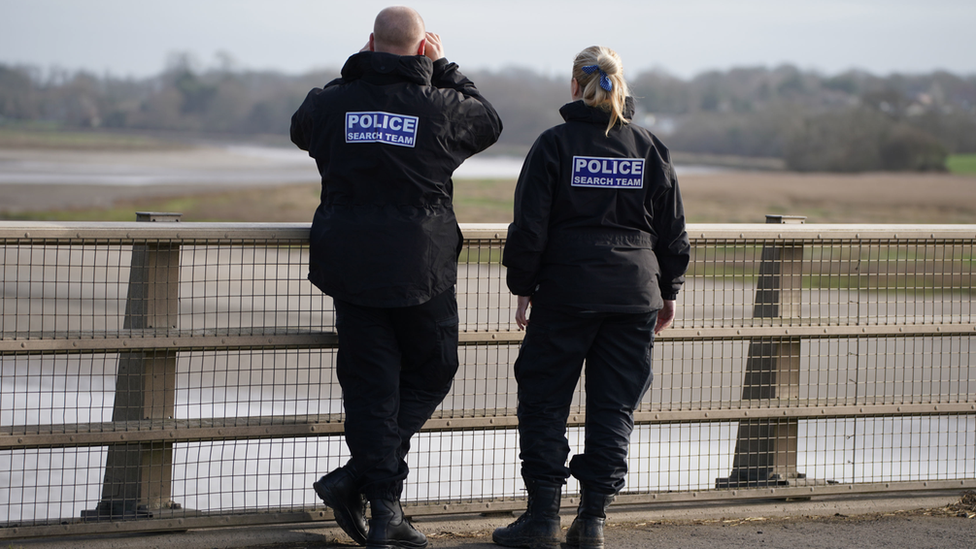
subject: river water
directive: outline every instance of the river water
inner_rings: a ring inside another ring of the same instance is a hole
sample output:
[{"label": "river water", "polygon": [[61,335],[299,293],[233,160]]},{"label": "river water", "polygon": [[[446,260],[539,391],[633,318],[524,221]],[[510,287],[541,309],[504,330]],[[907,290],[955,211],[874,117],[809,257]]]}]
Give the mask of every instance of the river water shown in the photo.
[{"label": "river water", "polygon": [[[0,151],[0,193],[4,184],[146,186],[200,184],[212,189],[228,186],[300,183],[319,180],[313,160],[303,151],[293,148],[281,148],[246,145],[210,145],[186,151],[138,152],[127,153],[54,151],[26,151],[8,150]],[[516,179],[521,168],[522,158],[483,154],[467,159],[455,173],[455,179],[496,178]],[[699,166],[677,166],[678,174],[711,172],[718,169]]]}]

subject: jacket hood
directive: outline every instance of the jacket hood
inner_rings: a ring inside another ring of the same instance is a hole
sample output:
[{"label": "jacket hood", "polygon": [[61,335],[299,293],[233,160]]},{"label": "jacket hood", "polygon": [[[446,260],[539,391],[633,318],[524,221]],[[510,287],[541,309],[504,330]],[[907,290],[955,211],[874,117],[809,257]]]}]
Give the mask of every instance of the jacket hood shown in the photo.
[{"label": "jacket hood", "polygon": [[425,56],[404,56],[382,52],[373,52],[368,51],[355,54],[348,59],[341,71],[342,78],[347,81],[362,79],[379,84],[404,80],[423,85],[430,85],[433,72],[433,62]]},{"label": "jacket hood", "polygon": [[[578,100],[573,102],[565,104],[559,111],[565,121],[579,121],[605,125],[609,123],[610,113],[600,108],[587,106],[583,100]],[[635,110],[635,103],[633,97],[626,97],[622,115],[628,120],[632,120]]]}]

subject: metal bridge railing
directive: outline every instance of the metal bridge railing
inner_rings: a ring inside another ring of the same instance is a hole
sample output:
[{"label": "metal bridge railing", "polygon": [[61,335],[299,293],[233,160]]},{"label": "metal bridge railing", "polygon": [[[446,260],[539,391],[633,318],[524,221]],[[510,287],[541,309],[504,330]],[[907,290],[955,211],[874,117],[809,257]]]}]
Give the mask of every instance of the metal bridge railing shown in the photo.
[{"label": "metal bridge railing", "polygon": [[[168,215],[146,214],[135,223],[0,223],[2,307],[0,314],[0,538],[155,530],[332,519],[309,488],[315,477],[345,462],[340,391],[333,369],[336,339],[331,301],[305,281],[308,225],[183,223]],[[767,497],[790,498],[842,493],[976,488],[976,323],[973,306],[976,226],[805,225],[774,217],[769,224],[689,225],[694,255],[675,324],[655,344],[655,382],[636,416],[626,488],[618,501],[628,503]],[[517,454],[516,387],[511,368],[521,339],[500,261],[506,226],[467,224],[457,289],[461,316],[461,366],[453,390],[414,442],[404,500],[411,515],[514,510],[524,506]],[[568,425],[572,447],[581,446],[585,396],[578,394]],[[573,505],[579,486],[569,483],[563,503]]]}]

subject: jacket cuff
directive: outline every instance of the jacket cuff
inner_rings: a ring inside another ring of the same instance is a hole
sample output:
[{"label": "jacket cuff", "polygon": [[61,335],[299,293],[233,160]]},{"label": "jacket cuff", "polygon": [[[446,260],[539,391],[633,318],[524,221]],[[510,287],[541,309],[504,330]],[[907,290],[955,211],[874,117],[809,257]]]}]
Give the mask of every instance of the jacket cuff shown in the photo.
[{"label": "jacket cuff", "polygon": [[662,298],[667,301],[672,301],[676,300],[678,294],[676,293],[667,293],[669,294],[662,293]]},{"label": "jacket cuff", "polygon": [[446,57],[443,57],[434,61],[433,62],[433,74],[438,74],[443,72],[446,68],[449,63]]}]

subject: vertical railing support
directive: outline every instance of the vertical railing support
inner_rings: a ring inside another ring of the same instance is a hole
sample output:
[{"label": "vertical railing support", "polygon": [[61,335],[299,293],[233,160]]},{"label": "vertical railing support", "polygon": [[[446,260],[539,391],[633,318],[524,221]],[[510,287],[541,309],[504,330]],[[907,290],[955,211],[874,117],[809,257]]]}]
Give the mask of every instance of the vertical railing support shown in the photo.
[{"label": "vertical railing support", "polygon": [[[115,519],[151,516],[154,511],[180,507],[171,501],[172,467],[172,442],[117,444],[109,446],[101,500],[95,510],[82,512],[82,517],[88,519]],[[177,328],[179,308],[180,246],[175,243],[165,242],[133,245],[123,330],[164,332]],[[134,351],[120,354],[112,421],[123,426],[126,422],[163,421],[172,419],[175,413],[176,351]],[[137,222],[178,222],[182,214],[137,212]]]},{"label": "vertical railing support", "polygon": [[[794,419],[765,419],[761,420],[743,420],[739,422],[733,465],[729,477],[716,479],[716,488],[780,485],[789,485],[792,480],[806,477],[796,469],[798,421]],[[763,405],[774,405],[799,399],[799,385],[800,339],[791,337],[757,339],[750,342],[743,384],[742,400],[763,401]],[[779,319],[786,321],[800,318],[802,279],[803,244],[774,243],[763,247],[753,317],[759,319]],[[767,215],[766,223],[803,223],[806,217]]]}]

